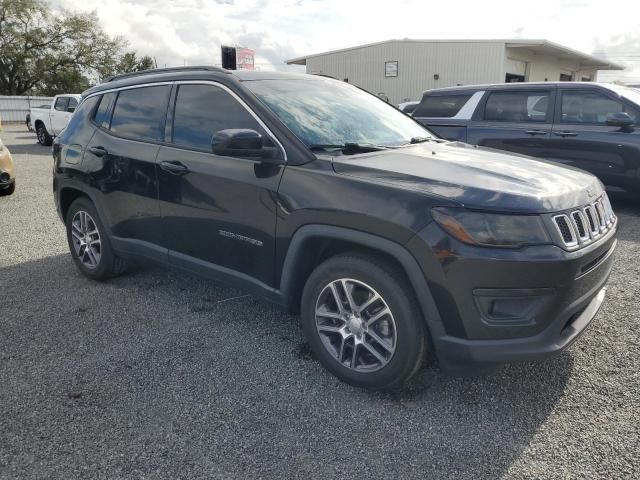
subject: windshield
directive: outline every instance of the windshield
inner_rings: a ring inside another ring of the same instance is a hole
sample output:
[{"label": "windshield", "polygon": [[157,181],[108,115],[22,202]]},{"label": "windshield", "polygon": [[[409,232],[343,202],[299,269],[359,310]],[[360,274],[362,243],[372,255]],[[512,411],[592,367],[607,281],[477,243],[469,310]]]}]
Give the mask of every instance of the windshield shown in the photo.
[{"label": "windshield", "polygon": [[315,78],[311,80],[265,80],[244,82],[246,86],[256,94],[280,119],[292,132],[308,146],[323,145],[366,144],[372,145],[395,146],[408,144],[412,138],[435,138],[428,130],[389,104],[349,84],[329,79]]}]

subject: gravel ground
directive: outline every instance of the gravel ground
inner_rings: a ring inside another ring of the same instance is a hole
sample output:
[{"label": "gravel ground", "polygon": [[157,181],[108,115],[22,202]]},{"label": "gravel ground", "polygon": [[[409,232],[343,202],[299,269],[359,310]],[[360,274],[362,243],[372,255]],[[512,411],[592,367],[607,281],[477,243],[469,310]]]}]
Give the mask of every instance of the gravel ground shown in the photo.
[{"label": "gravel ground", "polygon": [[640,314],[638,306],[640,263],[640,204],[618,201],[614,206],[620,218],[619,248],[606,302],[590,330],[569,351],[544,362],[509,365],[483,377],[453,378],[432,367],[425,368],[410,387],[398,394],[373,394],[341,384],[310,357],[296,318],[244,293],[180,273],[150,268],[140,269],[108,283],[91,282],[78,274],[67,251],[64,230],[55,213],[51,190],[50,149],[35,144],[35,134],[7,125],[1,137],[14,154],[19,179],[15,195],[0,198],[0,478],[227,478],[453,478],[457,479],[530,478],[638,478],[640,453]]}]

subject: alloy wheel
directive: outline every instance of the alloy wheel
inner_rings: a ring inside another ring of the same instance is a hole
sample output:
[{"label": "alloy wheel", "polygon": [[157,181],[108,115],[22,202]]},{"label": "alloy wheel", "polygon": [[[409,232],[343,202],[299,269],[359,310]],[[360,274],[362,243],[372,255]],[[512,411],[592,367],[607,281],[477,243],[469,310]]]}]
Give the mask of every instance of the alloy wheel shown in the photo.
[{"label": "alloy wheel", "polygon": [[91,269],[95,268],[99,265],[101,256],[101,238],[96,223],[89,213],[82,210],[75,213],[71,223],[71,227],[72,241],[75,253],[84,266]]},{"label": "alloy wheel", "polygon": [[370,372],[378,370],[387,365],[395,353],[397,337],[396,325],[392,312],[383,297],[370,286],[363,282],[348,278],[342,278],[331,282],[324,287],[317,300],[315,310],[316,327],[325,348],[343,366],[359,372]]}]

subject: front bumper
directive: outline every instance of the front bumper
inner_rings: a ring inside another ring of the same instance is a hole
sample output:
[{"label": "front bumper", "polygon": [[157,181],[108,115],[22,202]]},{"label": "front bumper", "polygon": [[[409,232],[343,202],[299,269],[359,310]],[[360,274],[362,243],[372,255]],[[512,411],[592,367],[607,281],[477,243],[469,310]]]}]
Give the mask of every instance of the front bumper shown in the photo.
[{"label": "front bumper", "polygon": [[[611,272],[616,245],[615,228],[597,243],[571,253],[554,246],[533,247],[515,250],[482,249],[461,244],[447,236],[433,224],[412,240],[410,247],[422,266],[440,315],[440,328],[430,328],[434,349],[442,367],[447,370],[484,366],[514,361],[539,359],[558,352],[568,347],[588,327],[604,301],[607,281]],[[431,245],[432,254],[417,254],[419,243]]]}]

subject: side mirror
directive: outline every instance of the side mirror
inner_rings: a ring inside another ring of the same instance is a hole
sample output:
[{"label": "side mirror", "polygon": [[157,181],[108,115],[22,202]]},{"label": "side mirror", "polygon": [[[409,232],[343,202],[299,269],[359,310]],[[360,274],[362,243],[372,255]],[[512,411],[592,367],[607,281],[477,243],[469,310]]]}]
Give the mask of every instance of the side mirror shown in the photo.
[{"label": "side mirror", "polygon": [[75,111],[76,107],[68,107],[67,110],[67,112],[72,113]]},{"label": "side mirror", "polygon": [[212,152],[217,155],[246,158],[254,158],[263,161],[275,161],[277,149],[274,147],[265,146],[263,136],[255,130],[247,129],[226,129],[215,132],[212,138]]},{"label": "side mirror", "polygon": [[619,127],[623,129],[631,129],[635,124],[634,120],[628,113],[624,112],[616,112],[608,116],[606,120],[606,125],[615,127]]}]

